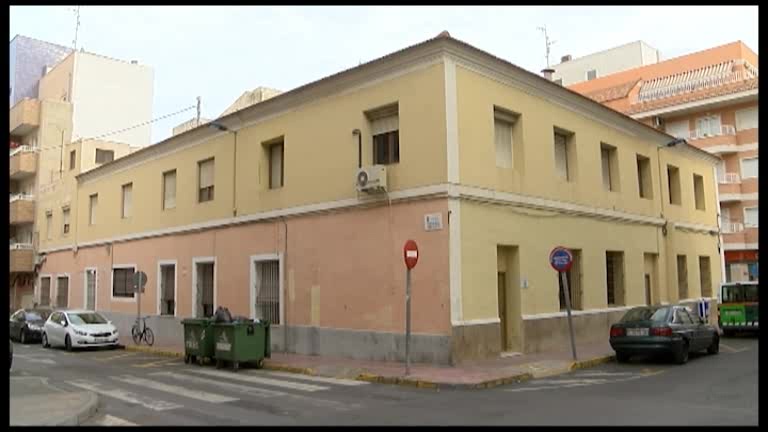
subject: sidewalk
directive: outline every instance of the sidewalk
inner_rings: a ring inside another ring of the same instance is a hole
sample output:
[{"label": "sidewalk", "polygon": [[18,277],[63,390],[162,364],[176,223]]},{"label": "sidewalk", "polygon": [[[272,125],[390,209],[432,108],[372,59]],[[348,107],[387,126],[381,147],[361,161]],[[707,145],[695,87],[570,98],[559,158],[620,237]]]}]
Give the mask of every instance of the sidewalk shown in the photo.
[{"label": "sidewalk", "polygon": [[[273,352],[271,358],[265,360],[265,369],[337,378],[354,379],[373,382],[406,385],[427,388],[488,388],[500,385],[564,373],[575,369],[586,368],[613,360],[614,354],[607,341],[603,343],[577,346],[578,362],[573,361],[570,351],[511,356],[481,361],[469,362],[454,366],[412,363],[409,376],[405,376],[405,362],[368,361],[322,356],[314,356]],[[121,340],[127,350],[149,352],[169,356],[183,357],[183,346],[137,346],[130,340]]]},{"label": "sidewalk", "polygon": [[68,392],[50,385],[44,377],[21,377],[11,376],[10,381],[10,426],[79,426],[98,411],[99,400],[98,394],[91,392]]}]

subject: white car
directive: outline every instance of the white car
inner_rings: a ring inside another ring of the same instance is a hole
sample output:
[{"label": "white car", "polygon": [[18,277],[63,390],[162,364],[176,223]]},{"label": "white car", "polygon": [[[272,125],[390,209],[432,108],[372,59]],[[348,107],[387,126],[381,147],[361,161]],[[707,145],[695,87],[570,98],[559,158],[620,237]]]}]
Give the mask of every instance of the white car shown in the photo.
[{"label": "white car", "polygon": [[94,311],[84,310],[67,310],[53,312],[45,323],[43,328],[42,341],[43,347],[62,346],[68,351],[77,348],[111,346],[116,347],[118,343],[118,331],[112,323],[100,314]]}]

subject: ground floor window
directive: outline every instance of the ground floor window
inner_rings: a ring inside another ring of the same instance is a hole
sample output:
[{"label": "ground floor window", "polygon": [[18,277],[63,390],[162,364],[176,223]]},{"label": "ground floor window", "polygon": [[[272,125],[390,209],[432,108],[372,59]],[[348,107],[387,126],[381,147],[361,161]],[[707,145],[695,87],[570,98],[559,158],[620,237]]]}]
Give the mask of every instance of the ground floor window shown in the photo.
[{"label": "ground floor window", "polygon": [[68,276],[57,277],[57,288],[56,303],[56,307],[63,308],[67,308],[68,306],[69,280]]},{"label": "ground floor window", "polygon": [[40,280],[40,303],[39,301],[40,306],[49,306],[51,298],[50,293],[51,277],[42,277]]},{"label": "ground floor window", "polygon": [[160,284],[160,315],[175,315],[176,302],[175,295],[175,272],[176,268],[175,264],[168,264],[166,265],[161,265],[159,278]]},{"label": "ground floor window", "polygon": [[280,319],[280,281],[279,260],[269,260],[267,261],[258,261],[254,262],[255,268],[255,306],[256,318],[262,320],[266,320],[273,324],[281,324]]},{"label": "ground floor window", "polygon": [[215,263],[211,261],[209,262],[196,262],[195,267],[196,276],[195,285],[195,296],[196,302],[195,306],[196,310],[195,317],[212,317],[214,313],[214,297]]},{"label": "ground floor window", "polygon": [[625,305],[624,278],[624,256],[623,252],[606,251],[606,278],[607,304],[611,306]]},{"label": "ground floor window", "polygon": [[112,289],[112,297],[129,298],[134,298],[133,281],[135,268],[131,267],[126,268],[113,268]]}]

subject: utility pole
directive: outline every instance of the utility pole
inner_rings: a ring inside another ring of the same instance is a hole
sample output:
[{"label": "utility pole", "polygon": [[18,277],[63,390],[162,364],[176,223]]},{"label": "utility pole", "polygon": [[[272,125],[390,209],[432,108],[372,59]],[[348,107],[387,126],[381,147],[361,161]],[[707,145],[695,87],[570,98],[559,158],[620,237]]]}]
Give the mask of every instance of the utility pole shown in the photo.
[{"label": "utility pole", "polygon": [[197,110],[196,123],[195,127],[200,126],[201,108],[201,98],[199,95],[197,98]]},{"label": "utility pole", "polygon": [[69,9],[74,12],[75,12],[76,17],[76,21],[75,36],[73,42],[73,49],[77,51],[77,44],[78,34],[80,23],[80,6],[76,6],[78,7],[75,9]]},{"label": "utility pole", "polygon": [[557,41],[551,40],[550,41],[547,31],[546,26],[542,26],[544,27],[537,27],[537,29],[543,32],[545,39],[546,57],[546,61],[547,67],[549,70],[550,66],[550,62],[549,58],[550,54],[550,47]]}]

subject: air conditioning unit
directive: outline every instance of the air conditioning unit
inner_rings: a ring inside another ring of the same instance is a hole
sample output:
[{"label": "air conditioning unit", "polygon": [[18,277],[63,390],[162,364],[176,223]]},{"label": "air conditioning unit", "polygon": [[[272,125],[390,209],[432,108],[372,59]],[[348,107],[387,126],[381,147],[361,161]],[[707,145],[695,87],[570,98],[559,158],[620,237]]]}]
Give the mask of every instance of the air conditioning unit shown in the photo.
[{"label": "air conditioning unit", "polygon": [[382,165],[374,165],[372,166],[359,168],[356,173],[356,184],[358,192],[379,192],[386,191],[387,187],[387,177],[386,166]]},{"label": "air conditioning unit", "polygon": [[659,128],[663,126],[664,124],[664,119],[658,116],[654,116],[653,119],[653,126],[657,128]]}]

